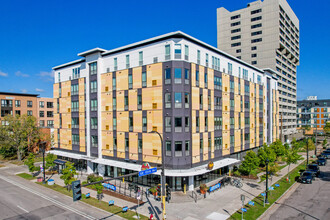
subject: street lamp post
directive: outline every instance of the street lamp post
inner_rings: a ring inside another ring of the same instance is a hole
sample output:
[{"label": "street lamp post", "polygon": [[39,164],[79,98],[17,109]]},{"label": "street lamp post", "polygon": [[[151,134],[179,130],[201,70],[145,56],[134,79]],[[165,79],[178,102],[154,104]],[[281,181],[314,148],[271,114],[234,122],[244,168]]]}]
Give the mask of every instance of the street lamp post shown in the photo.
[{"label": "street lamp post", "polygon": [[266,162],[266,189],[265,202],[266,204],[270,203],[268,201],[268,167],[269,159],[267,158],[265,162]]},{"label": "street lamp post", "polygon": [[163,214],[162,212],[163,220],[167,219],[166,218],[165,200],[165,168],[165,154],[164,150],[165,150],[163,146],[163,140],[159,132],[155,131],[148,132],[150,133],[156,133],[160,137],[161,143],[162,164],[161,179],[161,185],[162,189],[161,194],[163,207]]},{"label": "street lamp post", "polygon": [[307,151],[307,158],[306,169],[307,169],[309,161],[309,152],[308,139],[307,140],[306,146],[307,145],[306,147]]},{"label": "street lamp post", "polygon": [[40,148],[43,154],[43,184],[47,183],[45,181],[45,156],[46,146],[46,142],[44,141],[45,142],[40,142],[39,145],[39,150]]},{"label": "street lamp post", "polygon": [[[316,122],[316,126],[315,139],[315,153],[314,151],[315,155],[316,157],[317,151],[317,127],[318,129],[317,124]],[[317,123],[317,120],[316,121]]]}]

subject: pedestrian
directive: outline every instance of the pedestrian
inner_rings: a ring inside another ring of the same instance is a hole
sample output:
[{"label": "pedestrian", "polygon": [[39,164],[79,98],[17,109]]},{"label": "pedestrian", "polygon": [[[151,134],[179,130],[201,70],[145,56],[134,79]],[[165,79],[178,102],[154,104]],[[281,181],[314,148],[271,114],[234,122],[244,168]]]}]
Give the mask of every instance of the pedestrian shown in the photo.
[{"label": "pedestrian", "polygon": [[150,216],[150,220],[151,220],[155,219],[153,218],[153,214],[151,212]]}]

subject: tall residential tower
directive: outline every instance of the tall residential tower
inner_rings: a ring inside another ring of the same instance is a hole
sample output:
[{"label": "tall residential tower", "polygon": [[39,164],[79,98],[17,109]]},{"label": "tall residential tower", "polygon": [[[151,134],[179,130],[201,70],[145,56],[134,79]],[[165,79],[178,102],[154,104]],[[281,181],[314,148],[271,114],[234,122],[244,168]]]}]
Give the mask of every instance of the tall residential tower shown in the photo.
[{"label": "tall residential tower", "polygon": [[270,68],[277,71],[274,74],[278,79],[279,100],[280,112],[282,119],[282,123],[283,139],[289,138],[291,134],[296,132],[296,111],[297,67],[299,64],[299,20],[289,5],[286,0],[259,0],[248,4],[246,8],[231,12],[222,7],[217,9],[217,38],[218,48],[234,56],[260,68]]}]

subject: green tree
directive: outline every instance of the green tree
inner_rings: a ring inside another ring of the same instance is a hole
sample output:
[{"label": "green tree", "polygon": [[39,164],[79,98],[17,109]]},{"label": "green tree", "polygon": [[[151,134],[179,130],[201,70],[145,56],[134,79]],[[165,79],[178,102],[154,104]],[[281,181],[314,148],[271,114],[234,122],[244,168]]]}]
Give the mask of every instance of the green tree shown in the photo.
[{"label": "green tree", "polygon": [[270,143],[270,148],[273,150],[276,156],[276,160],[280,157],[284,156],[286,152],[287,147],[284,145],[283,144],[280,140],[276,140],[276,141],[271,144]]},{"label": "green tree", "polygon": [[76,180],[75,175],[77,175],[77,173],[73,163],[69,162],[66,162],[65,166],[67,166],[62,170],[62,174],[60,178],[63,180],[64,180],[64,184],[66,185],[68,190],[69,190],[69,188],[68,186],[72,184],[72,182]]},{"label": "green tree", "polygon": [[31,173],[36,170],[36,168],[34,164],[35,160],[35,155],[32,153],[30,153],[27,158],[24,162],[25,165],[28,166],[29,172],[31,172]]},{"label": "green tree", "polygon": [[55,160],[57,159],[57,155],[56,155],[49,153],[45,158],[46,163],[45,167],[46,165],[46,169],[51,168],[49,167],[53,167],[55,166],[54,161]]},{"label": "green tree", "polygon": [[310,131],[311,129],[310,125],[304,125],[306,126],[302,126],[303,134],[306,135],[306,131]]},{"label": "green tree", "polygon": [[245,175],[250,175],[252,171],[256,170],[258,168],[259,164],[259,159],[256,154],[256,153],[251,150],[249,151],[248,151],[239,169],[242,174]]},{"label": "green tree", "polygon": [[[102,194],[103,190],[104,187],[103,187],[102,183],[96,183],[98,184],[94,184],[94,189],[96,189],[97,193],[99,196],[97,197],[99,200],[103,197],[99,195]],[[99,176],[101,177],[97,177],[96,180],[97,181],[102,181],[103,179],[103,177]]]},{"label": "green tree", "polygon": [[261,167],[265,167],[266,163],[266,161],[267,157],[270,163],[271,163],[275,162],[276,158],[276,155],[274,151],[271,147],[266,144],[264,144],[264,146],[260,148],[259,148],[258,152],[259,164]]},{"label": "green tree", "polygon": [[285,158],[285,162],[287,163],[288,167],[288,178],[290,183],[290,174],[289,176],[290,169],[290,165],[292,164],[296,164],[301,157],[298,153],[299,148],[298,145],[291,145],[291,147],[286,151]]},{"label": "green tree", "polygon": [[8,148],[14,148],[17,154],[18,161],[21,161],[24,155],[31,147],[35,145],[42,136],[37,126],[37,122],[35,117],[31,116],[23,115],[22,116],[18,115],[14,116],[8,115],[3,118],[4,124],[0,125],[0,145],[4,146]]},{"label": "green tree", "polygon": [[324,127],[323,129],[326,135],[329,135],[330,133],[330,122],[328,121]]},{"label": "green tree", "polygon": [[325,138],[322,143],[323,148],[325,148],[327,144],[327,139]]},{"label": "green tree", "polygon": [[[315,149],[315,145],[312,139],[308,139],[307,143],[309,152],[310,150],[314,150]],[[306,147],[305,149],[307,150]]]}]

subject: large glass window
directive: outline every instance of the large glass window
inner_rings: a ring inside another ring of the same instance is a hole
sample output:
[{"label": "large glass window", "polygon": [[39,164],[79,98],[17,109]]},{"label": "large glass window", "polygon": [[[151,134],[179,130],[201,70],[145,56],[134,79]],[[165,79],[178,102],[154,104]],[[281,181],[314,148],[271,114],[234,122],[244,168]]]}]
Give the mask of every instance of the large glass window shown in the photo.
[{"label": "large glass window", "polygon": [[79,101],[72,101],[71,104],[71,111],[74,112],[78,112],[79,110]]},{"label": "large glass window", "polygon": [[53,111],[47,111],[47,117],[53,117]]},{"label": "large glass window", "polygon": [[175,54],[175,59],[181,59],[181,44],[175,44],[174,48]]},{"label": "large glass window", "polygon": [[97,118],[93,117],[92,119],[91,117],[91,129],[97,129],[98,125],[98,123]]},{"label": "large glass window", "polygon": [[171,69],[170,68],[166,68],[165,71],[165,84],[170,84],[171,82]]},{"label": "large glass window", "polygon": [[167,132],[171,132],[171,117],[166,116],[165,119],[165,131]]},{"label": "large glass window", "polygon": [[142,127],[143,125],[142,130],[143,131],[147,131],[147,117],[142,117]]},{"label": "large glass window", "polygon": [[129,55],[126,55],[126,68],[130,68],[130,59]]},{"label": "large glass window", "polygon": [[189,84],[189,69],[185,69],[185,74],[184,72],[185,76],[184,75],[185,78],[185,84]]},{"label": "large glass window", "polygon": [[39,108],[44,108],[44,101],[39,101]]},{"label": "large glass window", "polygon": [[182,108],[182,94],[180,93],[175,93],[175,108]]},{"label": "large glass window", "polygon": [[114,71],[117,71],[118,69],[118,59],[116,58],[114,58]]},{"label": "large glass window", "polygon": [[189,93],[185,93],[185,98],[184,96],[185,100],[185,108],[189,108],[190,106],[189,107],[190,101],[190,94]]},{"label": "large glass window", "polygon": [[[32,107],[32,101],[27,101],[27,107]],[[5,100],[10,102],[7,103],[9,103],[8,106],[8,107],[12,107],[12,100]]]},{"label": "large glass window", "polygon": [[95,63],[90,63],[89,66],[90,75],[91,75],[97,74],[97,62],[93,62]]},{"label": "large glass window", "polygon": [[112,84],[113,90],[116,90],[116,79],[114,76],[112,79]]},{"label": "large glass window", "polygon": [[91,136],[92,143],[92,147],[97,147],[98,145],[98,136]]},{"label": "large glass window", "polygon": [[175,132],[182,132],[182,118],[180,117],[175,117]]},{"label": "large glass window", "polygon": [[21,105],[21,101],[19,100],[15,100],[15,107],[20,107]]},{"label": "large glass window", "polygon": [[145,87],[147,86],[147,76],[146,72],[142,72],[142,86]]},{"label": "large glass window", "polygon": [[113,106],[113,110],[116,110],[116,97],[113,97],[113,104],[112,102]]},{"label": "large glass window", "polygon": [[175,156],[178,157],[182,156],[182,141],[175,141]]},{"label": "large glass window", "polygon": [[200,64],[201,55],[200,54],[200,50],[197,50],[197,64]]},{"label": "large glass window", "polygon": [[79,118],[78,117],[76,118],[72,118],[72,122],[71,125],[72,123],[72,128],[79,128]]},{"label": "large glass window", "polygon": [[232,64],[230,63],[228,63],[228,74],[232,74]]},{"label": "large glass window", "polygon": [[97,111],[98,105],[97,107],[98,103],[97,105],[97,100],[95,99],[93,100],[91,100],[91,111]]},{"label": "large glass window", "polygon": [[170,45],[165,45],[165,60],[170,60],[171,57],[170,52]]},{"label": "large glass window", "polygon": [[187,45],[185,45],[185,60],[188,60],[189,58],[189,46]]},{"label": "large glass window", "polygon": [[39,111],[39,117],[44,117],[44,111]]},{"label": "large glass window", "polygon": [[190,152],[189,141],[185,141],[185,155],[188,156],[189,156]]},{"label": "large glass window", "polygon": [[97,91],[97,81],[91,81],[90,85],[91,83],[91,90],[90,88],[91,93],[96,93]]},{"label": "large glass window", "polygon": [[182,69],[180,68],[175,68],[175,82],[176,84],[180,84],[182,79]]},{"label": "large glass window", "polygon": [[128,83],[129,89],[132,89],[133,87],[133,78],[131,74],[129,74],[128,77]]},{"label": "large glass window", "polygon": [[165,93],[165,108],[171,108],[171,93]]},{"label": "large glass window", "polygon": [[143,65],[143,51],[140,51],[139,54],[139,64],[140,66]]},{"label": "large glass window", "polygon": [[79,138],[79,134],[72,134],[72,144],[75,145],[79,145],[80,139]]},{"label": "large glass window", "polygon": [[139,138],[138,141],[138,153],[142,153],[143,146],[143,142],[142,139]]},{"label": "large glass window", "polygon": [[77,84],[73,85],[71,85],[71,95],[78,95],[79,91],[79,85]]},{"label": "large glass window", "polygon": [[171,141],[166,141],[165,145],[166,147],[166,156],[172,156],[172,152]]}]

